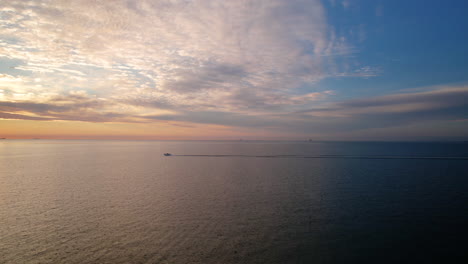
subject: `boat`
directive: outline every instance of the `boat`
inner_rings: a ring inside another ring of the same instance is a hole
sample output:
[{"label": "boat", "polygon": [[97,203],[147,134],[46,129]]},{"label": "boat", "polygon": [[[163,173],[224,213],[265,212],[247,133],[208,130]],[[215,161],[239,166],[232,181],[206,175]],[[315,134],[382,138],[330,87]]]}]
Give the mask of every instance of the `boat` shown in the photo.
[{"label": "boat", "polygon": [[173,155],[169,153],[165,153],[162,155],[167,156],[171,156]]}]

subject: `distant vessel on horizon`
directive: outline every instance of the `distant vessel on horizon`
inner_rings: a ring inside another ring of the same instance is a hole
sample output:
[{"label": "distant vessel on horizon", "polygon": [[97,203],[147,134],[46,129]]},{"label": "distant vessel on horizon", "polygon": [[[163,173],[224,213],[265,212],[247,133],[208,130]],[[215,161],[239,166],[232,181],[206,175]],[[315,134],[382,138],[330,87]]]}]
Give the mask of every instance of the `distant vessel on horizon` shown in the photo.
[{"label": "distant vessel on horizon", "polygon": [[162,155],[167,156],[172,156],[172,154],[170,153],[165,153]]}]

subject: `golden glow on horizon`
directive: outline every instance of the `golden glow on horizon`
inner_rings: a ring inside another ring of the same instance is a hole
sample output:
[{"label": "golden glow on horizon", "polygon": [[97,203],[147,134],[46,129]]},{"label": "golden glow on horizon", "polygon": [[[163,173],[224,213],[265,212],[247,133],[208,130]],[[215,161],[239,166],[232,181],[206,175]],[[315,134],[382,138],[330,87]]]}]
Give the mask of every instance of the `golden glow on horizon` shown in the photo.
[{"label": "golden glow on horizon", "polygon": [[160,123],[97,123],[73,121],[46,121],[24,120],[14,120],[0,119],[0,137],[12,139],[28,139],[33,138],[56,139],[156,139],[167,140],[190,139],[236,139],[243,136],[247,137],[252,136],[262,138],[271,136],[262,131],[252,133],[252,129],[235,129],[225,126],[211,125]]}]

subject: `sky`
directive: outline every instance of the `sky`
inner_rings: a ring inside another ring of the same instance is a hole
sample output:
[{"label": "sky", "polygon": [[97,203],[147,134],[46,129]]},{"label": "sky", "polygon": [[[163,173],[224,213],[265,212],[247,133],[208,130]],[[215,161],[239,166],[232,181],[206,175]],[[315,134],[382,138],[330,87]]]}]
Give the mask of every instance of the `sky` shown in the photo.
[{"label": "sky", "polygon": [[466,13],[468,2],[463,0],[240,0],[232,1],[210,0],[11,0],[0,2],[0,137],[13,138],[103,139],[236,140],[399,140],[468,140],[468,19]]}]

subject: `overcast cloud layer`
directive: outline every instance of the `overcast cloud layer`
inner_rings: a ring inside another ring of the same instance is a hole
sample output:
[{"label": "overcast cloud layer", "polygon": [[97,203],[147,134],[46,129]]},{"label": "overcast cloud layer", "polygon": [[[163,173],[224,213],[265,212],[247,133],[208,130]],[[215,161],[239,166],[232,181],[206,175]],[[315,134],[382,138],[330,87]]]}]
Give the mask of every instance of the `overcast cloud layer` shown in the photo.
[{"label": "overcast cloud layer", "polygon": [[185,0],[136,1],[130,0],[102,1],[80,0],[40,0],[34,1],[1,1],[0,6],[0,61],[5,65],[0,74],[0,118],[34,120],[74,120],[96,122],[178,122],[261,128],[301,133],[318,133],[394,125],[411,122],[421,118],[417,113],[443,109],[432,115],[433,120],[444,117],[465,118],[463,109],[466,105],[467,87],[447,87],[429,91],[336,103],[328,102],[337,92],[324,89],[317,91],[301,88],[318,83],[328,78],[345,77],[371,78],[379,73],[375,69],[357,62],[349,63],[348,57],[355,51],[345,38],[338,35],[328,21],[323,2],[318,0],[241,0],[237,1]]}]

